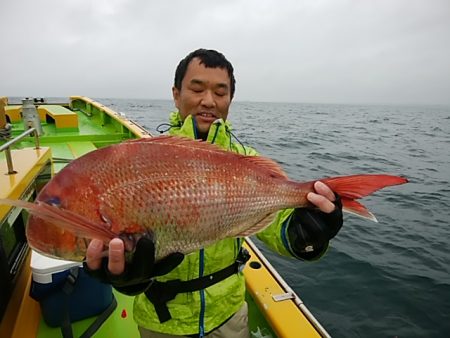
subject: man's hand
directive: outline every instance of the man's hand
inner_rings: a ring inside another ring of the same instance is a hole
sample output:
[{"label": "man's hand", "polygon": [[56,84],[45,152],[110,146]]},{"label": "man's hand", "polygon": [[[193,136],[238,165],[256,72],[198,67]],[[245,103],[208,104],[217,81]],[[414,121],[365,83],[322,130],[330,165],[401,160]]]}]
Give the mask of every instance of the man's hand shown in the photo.
[{"label": "man's hand", "polygon": [[330,213],[335,210],[336,206],[333,202],[336,200],[335,194],[328,186],[318,180],[314,185],[314,190],[315,188],[316,193],[310,192],[307,196],[308,201],[318,207],[322,212],[326,213]]},{"label": "man's hand", "polygon": [[311,192],[307,196],[308,201],[318,208],[298,208],[294,210],[288,226],[288,238],[292,249],[298,257],[308,260],[314,259],[320,257],[327,249],[329,240],[336,236],[343,224],[342,205],[340,198],[324,183],[317,181],[314,185],[315,192]]},{"label": "man's hand", "polygon": [[117,238],[110,241],[108,252],[108,257],[100,258],[104,249],[103,242],[96,240],[92,240],[88,247],[84,266],[87,273],[103,282],[111,284],[119,291],[129,295],[134,295],[145,291],[150,284],[153,277],[166,274],[172,270],[180,264],[184,258],[184,254],[176,252],[171,254],[155,263],[155,247],[153,241],[143,236],[137,243],[135,251],[130,262],[125,261],[124,248],[123,241]]},{"label": "man's hand", "polygon": [[[116,238],[111,240],[109,244],[108,255],[108,268],[109,272],[113,275],[119,275],[123,273],[125,269],[125,265],[124,244],[122,240]],[[86,256],[86,262],[89,269],[93,270],[97,270],[101,268],[102,264],[102,260],[101,255],[104,249],[103,243],[101,240],[93,239],[90,243],[87,249]]]}]

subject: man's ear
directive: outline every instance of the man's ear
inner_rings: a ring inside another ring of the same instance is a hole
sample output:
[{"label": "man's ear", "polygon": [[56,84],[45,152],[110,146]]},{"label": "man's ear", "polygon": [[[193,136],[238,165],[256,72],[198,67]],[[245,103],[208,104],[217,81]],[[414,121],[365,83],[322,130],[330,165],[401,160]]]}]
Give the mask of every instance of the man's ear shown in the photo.
[{"label": "man's ear", "polygon": [[179,103],[180,95],[180,91],[174,86],[173,85],[172,90],[173,98],[176,108],[179,109]]}]

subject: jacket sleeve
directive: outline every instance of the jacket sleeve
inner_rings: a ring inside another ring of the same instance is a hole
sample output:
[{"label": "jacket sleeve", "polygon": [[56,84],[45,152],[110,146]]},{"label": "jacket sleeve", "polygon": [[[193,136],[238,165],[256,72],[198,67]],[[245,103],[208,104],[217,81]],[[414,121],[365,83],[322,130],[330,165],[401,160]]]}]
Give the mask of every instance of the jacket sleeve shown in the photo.
[{"label": "jacket sleeve", "polygon": [[239,154],[249,156],[259,156],[259,154],[254,148],[247,146],[241,145],[243,144],[233,142],[232,144],[231,142],[231,150]]},{"label": "jacket sleeve", "polygon": [[260,232],[256,235],[258,239],[264,242],[269,248],[278,253],[284,256],[295,257],[297,258],[289,243],[287,227],[288,227],[289,221],[294,209],[286,209],[278,212],[273,222],[264,230]]}]

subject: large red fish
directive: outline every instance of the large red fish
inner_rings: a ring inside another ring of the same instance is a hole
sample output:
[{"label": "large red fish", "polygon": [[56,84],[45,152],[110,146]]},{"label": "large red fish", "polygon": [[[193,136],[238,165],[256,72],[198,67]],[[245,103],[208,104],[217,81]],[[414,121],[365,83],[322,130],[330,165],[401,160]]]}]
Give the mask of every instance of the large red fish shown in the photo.
[{"label": "large red fish", "polygon": [[[0,203],[16,205],[28,209],[32,215],[29,220],[26,231],[29,245],[37,251],[50,256],[71,260],[83,261],[89,239],[100,238],[107,245],[112,238],[118,237],[123,238],[127,251],[132,251],[137,240],[144,235],[154,239],[157,260],[173,252],[189,253],[223,238],[248,236],[262,230],[269,225],[277,211],[285,208],[310,206],[305,196],[313,190],[314,182],[300,183],[289,180],[278,164],[264,157],[245,156],[222,150],[208,143],[177,137],[164,136],[126,142],[96,150],[73,161],[57,174],[42,190],[34,203],[18,201],[0,200]],[[355,200],[384,187],[406,183],[406,178],[387,175],[357,175],[351,176],[320,179],[341,196],[344,210],[369,218],[374,219],[373,215],[361,204]]]}]

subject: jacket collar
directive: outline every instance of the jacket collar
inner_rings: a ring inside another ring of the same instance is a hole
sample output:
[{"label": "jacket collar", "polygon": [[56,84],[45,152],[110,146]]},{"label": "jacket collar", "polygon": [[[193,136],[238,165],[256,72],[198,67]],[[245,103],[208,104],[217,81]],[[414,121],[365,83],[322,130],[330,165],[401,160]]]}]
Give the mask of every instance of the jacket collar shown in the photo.
[{"label": "jacket collar", "polygon": [[[223,119],[217,119],[211,126],[208,134],[207,141],[218,145],[223,148],[227,149],[230,147],[231,139],[230,130],[232,129],[231,124],[227,121],[223,121]],[[195,138],[196,129],[195,128],[195,122],[191,115],[187,116],[183,122],[179,113],[180,112],[171,112],[169,119],[171,127],[169,133],[172,135],[177,135],[186,136],[191,138]]]}]

